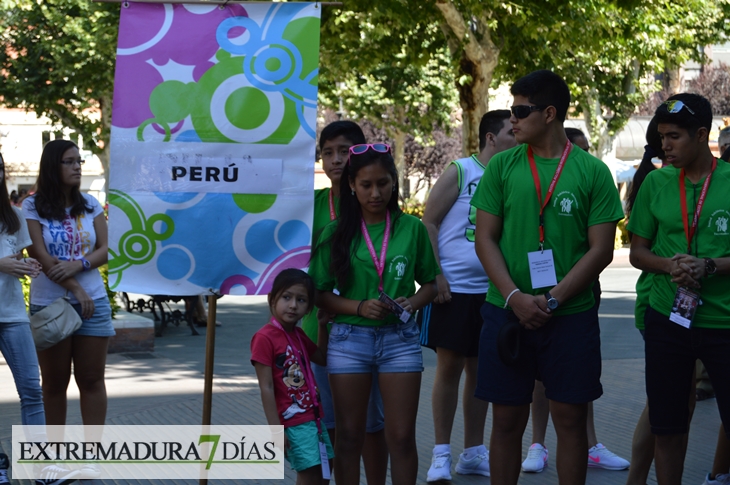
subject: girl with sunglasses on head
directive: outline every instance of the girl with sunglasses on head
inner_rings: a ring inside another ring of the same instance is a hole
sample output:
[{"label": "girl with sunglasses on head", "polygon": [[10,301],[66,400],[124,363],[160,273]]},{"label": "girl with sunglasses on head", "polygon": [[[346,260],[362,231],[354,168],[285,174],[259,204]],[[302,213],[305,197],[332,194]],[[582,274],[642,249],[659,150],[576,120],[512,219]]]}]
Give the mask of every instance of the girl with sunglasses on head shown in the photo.
[{"label": "girl with sunglasses on head", "polygon": [[[81,415],[84,425],[105,425],[107,398],[104,378],[108,341],[115,333],[112,322],[110,305],[102,278],[97,268],[107,263],[108,241],[107,223],[101,206],[95,198],[80,192],[82,158],[77,145],[70,141],[58,139],[46,144],[41,157],[36,193],[23,201],[23,209],[33,244],[27,251],[43,265],[43,273],[31,283],[30,314],[34,314],[66,294],[82,320],[82,325],[72,336],[47,349],[38,352],[47,424],[64,425],[66,421],[67,391],[72,369],[80,392]],[[101,472],[96,462],[82,466],[80,478],[97,479]]]},{"label": "girl with sunglasses on head", "polygon": [[[364,439],[369,394],[375,370],[384,403],[386,440],[391,458],[391,474],[394,485],[415,484],[418,468],[415,429],[421,378],[423,366],[418,327],[412,315],[436,297],[435,277],[440,272],[425,227],[417,218],[402,213],[398,205],[398,176],[389,146],[384,144],[363,144],[350,147],[349,163],[342,169],[339,218],[325,227],[313,255],[310,270],[318,290],[317,305],[336,317],[329,338],[328,369],[333,396],[337,428],[335,479],[339,485],[358,484],[360,479],[359,458]],[[416,293],[415,281],[422,285]]]},{"label": "girl with sunglasses on head", "polygon": [[[337,218],[339,214],[339,205],[341,174],[348,160],[350,146],[363,144],[367,141],[358,123],[348,120],[338,120],[324,127],[319,138],[319,147],[323,170],[331,183],[331,187],[315,190],[314,213],[312,229],[312,240],[314,245],[326,225]],[[362,451],[362,459],[368,485],[385,485],[387,475],[388,455],[384,432],[383,405],[378,384],[374,382],[369,399],[365,439]],[[327,429],[332,443],[336,444],[335,414],[326,366],[322,366],[312,363],[312,369],[318,384],[319,397],[324,413],[323,424]],[[319,328],[316,309],[302,318],[302,329],[312,341],[317,342]]]}]

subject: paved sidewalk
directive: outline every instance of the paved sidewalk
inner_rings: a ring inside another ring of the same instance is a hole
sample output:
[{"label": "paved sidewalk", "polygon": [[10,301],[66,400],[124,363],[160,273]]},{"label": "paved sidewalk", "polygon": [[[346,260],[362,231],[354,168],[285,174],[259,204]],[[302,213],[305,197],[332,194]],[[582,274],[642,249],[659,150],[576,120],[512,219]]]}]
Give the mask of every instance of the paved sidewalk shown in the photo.
[{"label": "paved sidewalk", "polygon": [[[164,336],[155,339],[155,352],[147,353],[109,355],[107,370],[107,385],[109,397],[108,424],[197,424],[201,423],[205,336],[192,337],[186,327],[167,328]],[[645,402],[643,379],[643,345],[639,334],[633,327],[633,286],[638,273],[618,260],[601,277],[604,292],[601,310],[604,397],[595,402],[595,419],[598,438],[612,451],[629,460],[633,429]],[[264,424],[265,420],[261,406],[254,370],[249,361],[249,343],[252,335],[266,322],[268,311],[264,297],[227,297],[218,301],[218,318],[224,324],[216,330],[216,358],[212,420],[214,424]],[[700,485],[711,465],[720,421],[714,399],[698,403],[692,426],[684,476],[684,484]],[[434,352],[424,348],[424,370],[418,419],[417,437],[419,453],[419,483],[424,484],[433,445],[433,430],[430,399],[436,361]],[[0,448],[10,450],[10,425],[20,423],[20,415],[15,388],[7,364],[0,358]],[[557,484],[555,460],[556,440],[554,430],[550,424],[547,437],[547,446],[550,451],[550,465],[542,474],[521,474],[520,485]],[[587,485],[624,484],[628,472],[588,469]],[[72,382],[69,393],[68,424],[81,424],[78,402],[78,391]],[[452,439],[454,455],[460,453],[463,436],[463,420],[458,410]],[[453,474],[453,485],[481,484],[489,482],[485,477],[463,476]],[[95,480],[87,483],[156,483],[167,485],[170,481]],[[523,441],[523,457],[530,444],[530,425]],[[287,466],[286,483],[294,483],[295,475]],[[492,422],[489,414],[485,435],[488,442]],[[656,484],[656,478],[652,470],[648,484]],[[241,480],[214,483],[245,483]]]}]

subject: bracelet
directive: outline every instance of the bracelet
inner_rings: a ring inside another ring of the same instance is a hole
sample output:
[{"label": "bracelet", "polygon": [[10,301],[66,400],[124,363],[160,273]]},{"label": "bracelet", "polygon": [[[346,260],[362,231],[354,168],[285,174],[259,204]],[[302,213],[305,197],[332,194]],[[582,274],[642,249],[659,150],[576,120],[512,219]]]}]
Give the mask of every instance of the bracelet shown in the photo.
[{"label": "bracelet", "polygon": [[363,317],[360,312],[362,306],[366,300],[364,298],[359,304],[357,308],[357,309],[356,313],[358,317]]},{"label": "bracelet", "polygon": [[507,297],[506,296],[504,307],[502,308],[506,309],[508,306],[509,301],[512,296],[517,292],[520,292],[519,288],[515,288],[515,289],[511,291]]}]

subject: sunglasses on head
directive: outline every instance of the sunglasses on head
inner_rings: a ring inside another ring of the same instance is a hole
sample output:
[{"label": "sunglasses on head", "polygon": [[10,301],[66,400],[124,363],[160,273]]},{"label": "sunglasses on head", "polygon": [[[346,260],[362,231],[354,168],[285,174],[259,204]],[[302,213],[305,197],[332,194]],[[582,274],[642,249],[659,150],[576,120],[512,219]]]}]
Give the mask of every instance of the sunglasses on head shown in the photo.
[{"label": "sunglasses on head", "polygon": [[676,114],[680,112],[684,107],[691,115],[695,115],[695,112],[684,103],[680,100],[667,100],[662,104],[670,114]]},{"label": "sunglasses on head", "polygon": [[349,149],[350,154],[360,155],[365,153],[371,149],[374,151],[381,153],[386,153],[390,152],[391,148],[388,144],[380,143],[376,143],[374,144],[360,144],[351,146]]},{"label": "sunglasses on head", "polygon": [[537,111],[541,111],[548,107],[547,106],[529,105],[515,105],[510,108],[511,112],[515,117],[519,119],[523,119],[529,116],[532,112]]}]

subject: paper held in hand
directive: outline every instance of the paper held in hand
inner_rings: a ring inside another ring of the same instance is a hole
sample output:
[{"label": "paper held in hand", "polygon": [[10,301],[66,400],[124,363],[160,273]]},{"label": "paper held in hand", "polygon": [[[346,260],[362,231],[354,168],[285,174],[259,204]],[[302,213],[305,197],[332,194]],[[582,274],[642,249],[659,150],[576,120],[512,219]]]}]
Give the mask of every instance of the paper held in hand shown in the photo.
[{"label": "paper held in hand", "polygon": [[407,323],[411,317],[411,313],[406,310],[399,304],[394,300],[386,294],[384,292],[380,292],[378,300],[388,305],[396,316],[404,323]]}]

